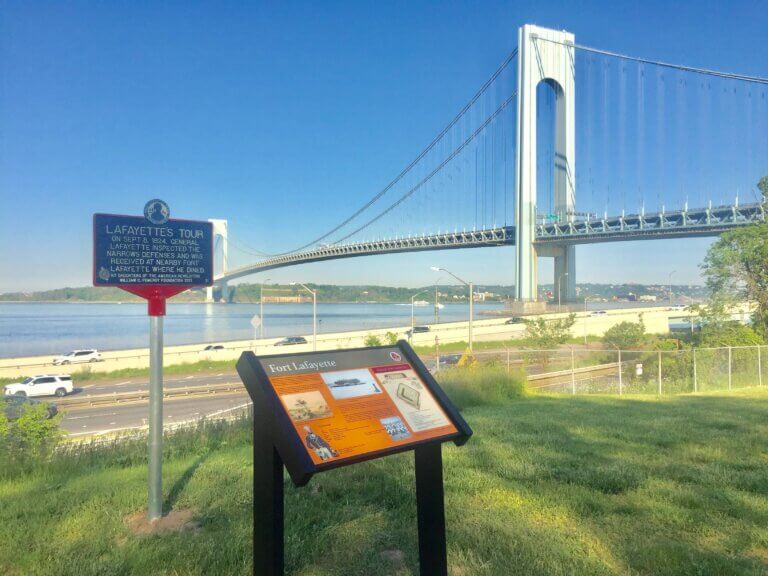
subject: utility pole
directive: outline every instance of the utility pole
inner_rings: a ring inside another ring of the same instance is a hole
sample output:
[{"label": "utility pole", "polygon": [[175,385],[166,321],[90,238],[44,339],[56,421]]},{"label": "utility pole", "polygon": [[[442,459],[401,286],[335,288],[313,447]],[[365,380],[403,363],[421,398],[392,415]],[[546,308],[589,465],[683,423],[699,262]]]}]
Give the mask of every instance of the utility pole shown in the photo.
[{"label": "utility pole", "polygon": [[473,349],[473,304],[474,296],[473,298],[474,284],[466,281],[446,269],[432,266],[431,270],[439,272],[445,272],[469,288],[469,314],[468,331],[469,347],[470,353]]}]

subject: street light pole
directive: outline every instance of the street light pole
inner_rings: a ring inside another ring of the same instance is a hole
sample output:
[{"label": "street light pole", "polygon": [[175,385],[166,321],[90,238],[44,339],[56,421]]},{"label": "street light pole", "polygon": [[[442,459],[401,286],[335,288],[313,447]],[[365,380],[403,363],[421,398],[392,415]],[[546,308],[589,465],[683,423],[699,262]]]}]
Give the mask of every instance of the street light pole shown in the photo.
[{"label": "street light pole", "polygon": [[412,338],[414,333],[415,325],[414,310],[415,302],[415,298],[420,295],[429,291],[427,290],[423,290],[411,296],[411,332],[409,338],[409,342]]},{"label": "street light pole", "polygon": [[470,352],[473,351],[473,300],[474,284],[466,281],[446,269],[432,266],[431,270],[440,272],[441,271],[446,273],[469,288],[469,319],[468,328],[469,348]]},{"label": "street light pole", "polygon": [[264,284],[271,279],[266,279],[261,282],[260,297],[260,339],[264,339],[264,317],[263,306]]},{"label": "street light pole", "polygon": [[669,287],[669,302],[671,305],[672,301],[672,275],[676,273],[676,270],[674,270],[669,273],[668,285]]},{"label": "street light pole", "polygon": [[584,331],[584,342],[585,348],[587,345],[587,321],[588,317],[587,304],[589,297],[585,295],[584,304],[584,317],[583,321]]},{"label": "street light pole", "polygon": [[562,281],[562,277],[570,275],[568,274],[570,273],[566,272],[562,274],[561,274],[558,279],[558,290],[557,288],[558,296],[558,312],[561,312],[561,303]]},{"label": "street light pole", "polygon": [[316,299],[317,294],[316,290],[313,290],[302,283],[298,282],[291,282],[290,285],[298,285],[308,291],[312,295],[313,301],[313,351],[317,351],[317,297]]}]

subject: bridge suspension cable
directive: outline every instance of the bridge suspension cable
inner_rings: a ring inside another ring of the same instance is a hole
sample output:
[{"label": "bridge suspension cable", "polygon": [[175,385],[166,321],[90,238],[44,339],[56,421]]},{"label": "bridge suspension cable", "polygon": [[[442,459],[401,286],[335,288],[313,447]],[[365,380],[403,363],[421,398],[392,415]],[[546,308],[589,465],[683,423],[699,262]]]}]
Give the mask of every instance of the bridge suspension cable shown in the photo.
[{"label": "bridge suspension cable", "polygon": [[[358,217],[375,204],[399,183],[431,152],[443,141],[446,136],[465,116],[494,83],[519,53],[516,47],[498,67],[491,76],[445,127],[396,177],[358,209],[348,217],[322,235],[305,244],[288,251],[277,253],[267,254],[254,249],[245,250],[260,255],[275,257],[295,253],[322,242],[343,228]],[[352,233],[348,234],[335,242],[343,240],[364,229],[371,223],[376,221],[384,214],[382,213]],[[406,198],[402,197],[383,213],[388,212]],[[406,197],[411,195],[406,193]]]}]

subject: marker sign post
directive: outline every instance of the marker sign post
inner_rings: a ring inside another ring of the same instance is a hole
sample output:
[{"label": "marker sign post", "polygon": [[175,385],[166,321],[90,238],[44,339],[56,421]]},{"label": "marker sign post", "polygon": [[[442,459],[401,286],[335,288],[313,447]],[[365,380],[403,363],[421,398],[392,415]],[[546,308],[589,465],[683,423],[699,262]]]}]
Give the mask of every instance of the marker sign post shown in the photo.
[{"label": "marker sign post", "polygon": [[305,486],[314,474],[380,457],[411,450],[415,453],[416,493],[421,576],[447,576],[447,566],[441,444],[450,441],[462,446],[472,435],[472,431],[409,345],[403,341],[392,346],[258,357],[251,352],[242,353],[236,368],[254,404],[254,494],[253,575],[258,576],[282,576],[284,563],[283,516],[283,465],[296,486]]},{"label": "marker sign post", "polygon": [[162,470],[163,398],[162,376],[163,358],[163,322],[167,299],[192,287],[210,286],[213,282],[213,230],[211,222],[169,219],[170,212],[166,203],[156,199],[146,204],[143,217],[108,214],[93,214],[93,284],[97,287],[117,287],[147,299],[150,319],[150,387],[149,410],[149,490],[148,517],[152,520],[162,517]]}]

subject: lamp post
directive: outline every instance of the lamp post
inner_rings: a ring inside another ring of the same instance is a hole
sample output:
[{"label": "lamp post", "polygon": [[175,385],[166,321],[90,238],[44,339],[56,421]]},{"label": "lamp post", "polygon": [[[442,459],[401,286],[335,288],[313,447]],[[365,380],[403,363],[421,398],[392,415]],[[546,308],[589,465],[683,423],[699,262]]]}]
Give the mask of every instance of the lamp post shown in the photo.
[{"label": "lamp post", "polygon": [[562,285],[562,281],[563,277],[570,275],[567,271],[558,277],[558,290],[557,288],[558,296],[558,312],[561,312],[561,301]]},{"label": "lamp post", "polygon": [[316,290],[311,289],[302,283],[298,282],[291,282],[290,285],[293,286],[297,285],[302,287],[312,295],[313,301],[313,351],[317,351],[317,310],[316,306],[317,302],[316,296],[317,294]]},{"label": "lamp post", "polygon": [[265,279],[261,281],[260,292],[260,339],[264,339],[264,315],[263,306],[264,284],[272,279]]},{"label": "lamp post", "polygon": [[669,290],[669,302],[671,305],[672,301],[672,277],[676,272],[676,270],[672,270],[669,274],[668,282]]},{"label": "lamp post", "polygon": [[415,298],[420,295],[428,292],[428,290],[423,290],[411,296],[411,333],[410,331],[409,341],[411,340],[414,334],[415,322],[414,314]]},{"label": "lamp post", "polygon": [[587,322],[588,316],[587,303],[589,299],[589,296],[585,296],[584,303],[584,317],[583,321],[584,329],[584,342],[585,348],[587,345]]},{"label": "lamp post", "polygon": [[473,303],[474,299],[473,295],[474,289],[474,285],[472,282],[468,282],[457,276],[448,270],[443,268],[432,266],[431,270],[439,272],[441,271],[448,274],[469,288],[469,316],[468,331],[469,347],[470,353],[473,349]]}]

